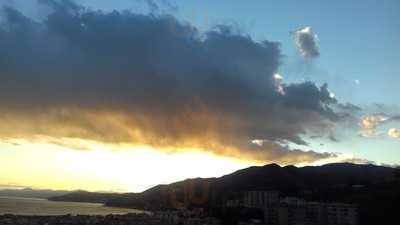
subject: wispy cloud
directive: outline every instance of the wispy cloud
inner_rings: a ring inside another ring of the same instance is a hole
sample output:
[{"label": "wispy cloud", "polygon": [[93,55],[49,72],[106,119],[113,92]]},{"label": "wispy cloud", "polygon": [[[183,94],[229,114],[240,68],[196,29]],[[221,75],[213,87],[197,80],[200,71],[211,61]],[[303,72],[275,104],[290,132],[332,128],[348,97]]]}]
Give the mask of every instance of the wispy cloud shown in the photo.
[{"label": "wispy cloud", "polygon": [[360,125],[361,127],[360,135],[364,137],[375,137],[379,135],[379,133],[377,130],[378,127],[386,121],[390,119],[389,118],[387,115],[379,113],[380,114],[376,114],[366,115],[362,117]]},{"label": "wispy cloud", "polygon": [[309,59],[313,59],[318,57],[320,56],[319,45],[319,40],[317,34],[313,31],[311,27],[306,27],[293,32],[293,36],[295,44],[298,50],[302,57]]},{"label": "wispy cloud", "polygon": [[390,128],[388,131],[388,135],[391,137],[396,138],[400,138],[400,129],[394,128]]},{"label": "wispy cloud", "polygon": [[[398,116],[390,116],[384,113],[373,113],[375,114],[370,114],[366,115],[361,118],[360,127],[361,127],[360,134],[361,136],[370,138],[373,137],[379,137],[386,134],[384,133],[386,132],[379,131],[379,129],[377,129],[385,124],[387,124],[393,122],[400,121],[400,117]],[[392,128],[388,130],[387,134],[392,137],[397,137],[398,133],[398,129],[394,128]]]}]

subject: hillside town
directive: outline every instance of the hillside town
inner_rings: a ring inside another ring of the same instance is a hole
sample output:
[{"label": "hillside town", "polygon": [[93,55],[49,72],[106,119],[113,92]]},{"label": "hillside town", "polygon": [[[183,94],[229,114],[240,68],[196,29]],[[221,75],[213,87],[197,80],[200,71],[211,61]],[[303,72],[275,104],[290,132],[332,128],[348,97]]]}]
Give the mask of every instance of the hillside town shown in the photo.
[{"label": "hillside town", "polygon": [[304,224],[311,225],[358,225],[358,207],[356,204],[336,203],[309,202],[299,198],[291,197],[279,198],[279,192],[273,191],[250,191],[246,192],[242,202],[238,201],[229,201],[228,206],[234,207],[238,204],[242,204],[246,207],[251,208],[258,208],[263,210],[263,220],[255,220],[240,223],[240,225],[251,225],[255,224],[276,225]]}]

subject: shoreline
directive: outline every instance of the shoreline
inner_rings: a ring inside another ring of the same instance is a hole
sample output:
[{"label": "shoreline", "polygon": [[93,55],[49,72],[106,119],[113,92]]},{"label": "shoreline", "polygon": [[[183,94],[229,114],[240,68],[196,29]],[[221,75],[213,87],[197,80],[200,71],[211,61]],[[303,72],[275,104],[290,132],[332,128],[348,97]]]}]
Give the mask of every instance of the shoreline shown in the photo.
[{"label": "shoreline", "polygon": [[5,196],[0,196],[0,199],[16,199],[25,200],[23,199],[30,200],[46,201],[48,201],[48,199],[44,198],[31,197],[27,197],[13,196],[7,196],[3,195]]},{"label": "shoreline", "polygon": [[103,224],[126,225],[142,224],[143,225],[167,225],[171,223],[159,217],[153,215],[128,213],[124,215],[116,215],[112,214],[108,215],[51,215],[44,216],[38,215],[35,216],[31,215],[18,215],[10,214],[0,215],[0,224],[3,225],[60,225],[64,224],[75,225],[83,224],[90,225]]},{"label": "shoreline", "polygon": [[76,202],[52,201],[47,199],[37,198],[32,198],[8,196],[0,196],[0,216],[7,215],[30,216],[52,216],[75,215],[85,215],[89,216],[106,215],[115,215],[138,214],[150,214],[151,212],[145,210],[129,208],[107,206],[103,203]]}]

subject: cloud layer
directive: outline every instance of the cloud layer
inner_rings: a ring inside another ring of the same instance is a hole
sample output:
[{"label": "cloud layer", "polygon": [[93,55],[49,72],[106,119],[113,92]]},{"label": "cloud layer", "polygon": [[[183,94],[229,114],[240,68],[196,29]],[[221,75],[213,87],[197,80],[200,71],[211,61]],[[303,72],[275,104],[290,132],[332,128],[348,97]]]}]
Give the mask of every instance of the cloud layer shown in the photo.
[{"label": "cloud layer", "polygon": [[[17,138],[33,140],[38,136],[47,136],[51,141],[55,138],[75,138],[106,143],[129,143],[135,145],[148,145],[161,149],[175,149],[195,148],[223,155],[266,162],[290,163],[309,162],[334,156],[331,154],[289,149],[287,143],[306,144],[301,137],[311,130],[322,132],[329,129],[338,118],[330,106],[336,104],[325,84],[321,88],[310,82],[286,84],[275,77],[281,61],[280,44],[269,41],[254,41],[249,37],[235,32],[229,26],[218,26],[204,34],[198,32],[195,27],[180,21],[169,15],[145,15],[128,12],[112,12],[92,11],[67,0],[46,0],[41,2],[49,8],[51,13],[43,22],[37,22],[26,17],[17,10],[9,7],[2,8],[0,32],[0,105],[0,139]],[[318,55],[316,47],[313,33],[308,31],[298,37],[307,57],[314,57]],[[255,145],[251,140],[265,140]]]}]

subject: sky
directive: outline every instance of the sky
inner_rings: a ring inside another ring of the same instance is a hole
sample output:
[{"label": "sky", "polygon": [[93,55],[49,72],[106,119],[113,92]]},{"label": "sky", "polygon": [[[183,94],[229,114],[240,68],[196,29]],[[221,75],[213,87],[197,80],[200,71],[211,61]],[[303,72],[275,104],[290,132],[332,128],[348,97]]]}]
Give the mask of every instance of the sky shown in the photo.
[{"label": "sky", "polygon": [[0,0],[0,186],[26,187],[100,191],[142,191],[157,184],[168,183],[194,177],[218,177],[249,166],[276,163],[283,165],[318,165],[335,162],[370,163],[389,166],[400,165],[400,105],[398,90],[400,83],[400,12],[400,2],[396,0],[375,0],[301,1],[246,1],[88,0]]}]

